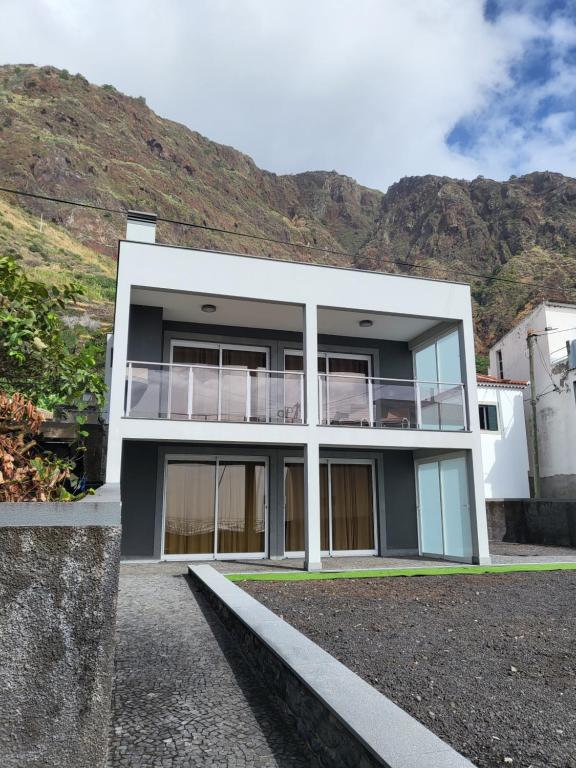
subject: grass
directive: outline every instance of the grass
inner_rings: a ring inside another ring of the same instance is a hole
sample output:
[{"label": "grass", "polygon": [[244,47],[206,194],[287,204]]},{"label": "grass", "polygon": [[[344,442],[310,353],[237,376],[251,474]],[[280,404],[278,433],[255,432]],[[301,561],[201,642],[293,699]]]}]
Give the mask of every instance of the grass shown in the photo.
[{"label": "grass", "polygon": [[367,570],[307,572],[301,571],[283,572],[232,574],[225,576],[231,581],[302,581],[346,579],[395,577],[468,575],[473,574],[509,573],[539,571],[576,570],[576,562],[497,565],[475,565],[409,568],[396,568]]}]

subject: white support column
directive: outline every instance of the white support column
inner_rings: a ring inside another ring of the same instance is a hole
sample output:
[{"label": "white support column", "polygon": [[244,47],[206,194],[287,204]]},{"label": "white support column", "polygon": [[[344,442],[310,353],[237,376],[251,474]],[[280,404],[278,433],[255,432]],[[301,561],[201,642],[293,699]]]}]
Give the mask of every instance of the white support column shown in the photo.
[{"label": "white support column", "polygon": [[484,490],[484,476],[481,455],[480,436],[477,432],[477,444],[471,452],[470,459],[471,468],[468,474],[472,476],[473,484],[470,491],[472,534],[477,539],[473,544],[477,550],[478,564],[491,564]]},{"label": "white support column", "polygon": [[[122,447],[121,420],[123,416],[126,380],[126,371],[130,301],[130,286],[127,280],[121,280],[119,274],[114,327],[114,343],[112,372],[109,397],[109,426],[107,446],[106,469],[106,483],[120,483],[120,478]],[[117,269],[122,270],[122,262],[120,258]]]},{"label": "white support column", "polygon": [[319,445],[313,436],[319,423],[318,402],[318,377],[317,308],[316,304],[306,304],[304,308],[304,331],[303,335],[306,407],[306,422],[308,426],[308,433],[311,437],[304,448],[305,533],[305,569],[311,571],[322,569],[320,550],[320,468]]},{"label": "white support column", "polygon": [[304,321],[303,344],[306,401],[305,405],[306,423],[314,429],[319,423],[318,400],[318,373],[317,308],[316,304],[306,304],[304,308]]},{"label": "white support column", "polygon": [[317,571],[322,569],[320,541],[320,467],[319,444],[310,441],[304,448],[304,497],[305,519],[305,569],[309,571]]},{"label": "white support column", "polygon": [[481,454],[481,443],[474,348],[473,319],[472,320],[471,306],[463,320],[460,330],[460,340],[462,371],[462,379],[466,386],[465,393],[467,404],[467,425],[473,436],[473,445],[470,457],[470,465],[469,469],[471,516],[473,543],[476,558],[480,564],[490,564],[490,558],[487,521],[484,491],[484,477]]}]

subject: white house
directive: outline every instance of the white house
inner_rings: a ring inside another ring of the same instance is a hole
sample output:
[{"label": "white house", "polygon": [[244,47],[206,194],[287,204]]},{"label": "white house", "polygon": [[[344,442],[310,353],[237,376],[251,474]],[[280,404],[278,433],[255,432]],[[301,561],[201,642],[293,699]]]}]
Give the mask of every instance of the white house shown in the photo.
[{"label": "white house", "polygon": [[475,375],[473,328],[469,285],[156,244],[154,215],[130,213],[126,240],[119,244],[106,481],[122,483],[123,556],[154,559],[265,558],[304,556],[306,568],[315,569],[330,555],[422,555],[467,562],[489,562]]},{"label": "white house", "polygon": [[530,498],[529,478],[529,463],[523,400],[527,382],[507,379],[498,379],[491,376],[477,375],[478,397],[485,496],[487,500]]},{"label": "white house", "polygon": [[[490,374],[494,377],[529,380],[529,361],[527,343],[528,330],[534,331],[534,364],[541,487],[541,496],[553,498],[576,496],[576,306],[544,301],[490,349]],[[525,413],[529,446],[532,446],[532,421],[530,403],[530,387],[524,394]],[[569,360],[568,350],[572,343],[572,359]],[[530,450],[530,463],[532,467],[534,453]]]}]

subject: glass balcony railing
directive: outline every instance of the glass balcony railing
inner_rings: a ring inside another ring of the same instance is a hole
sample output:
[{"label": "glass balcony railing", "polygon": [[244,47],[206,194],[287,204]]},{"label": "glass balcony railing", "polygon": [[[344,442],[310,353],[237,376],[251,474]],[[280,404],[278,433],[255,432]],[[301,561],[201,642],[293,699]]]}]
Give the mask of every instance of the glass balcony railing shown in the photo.
[{"label": "glass balcony railing", "polygon": [[464,385],[460,383],[429,382],[397,379],[383,379],[354,374],[319,374],[319,412],[321,425],[358,426],[397,429],[416,429],[462,431],[467,429]]},{"label": "glass balcony railing", "polygon": [[300,372],[289,372],[214,366],[136,362],[127,362],[124,416],[133,418],[289,424],[304,424],[304,374]]}]

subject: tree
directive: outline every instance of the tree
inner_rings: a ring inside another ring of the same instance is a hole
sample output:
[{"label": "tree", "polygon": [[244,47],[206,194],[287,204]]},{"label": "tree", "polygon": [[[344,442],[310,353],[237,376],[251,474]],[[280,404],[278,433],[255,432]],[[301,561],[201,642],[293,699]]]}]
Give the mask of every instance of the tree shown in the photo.
[{"label": "tree", "polygon": [[61,288],[45,285],[30,279],[12,257],[0,257],[0,390],[9,394],[20,392],[40,407],[51,408],[57,403],[78,404],[85,393],[91,392],[100,404],[103,400],[105,388],[101,371],[103,344],[67,329],[61,314],[83,294],[82,286],[72,283]]}]

